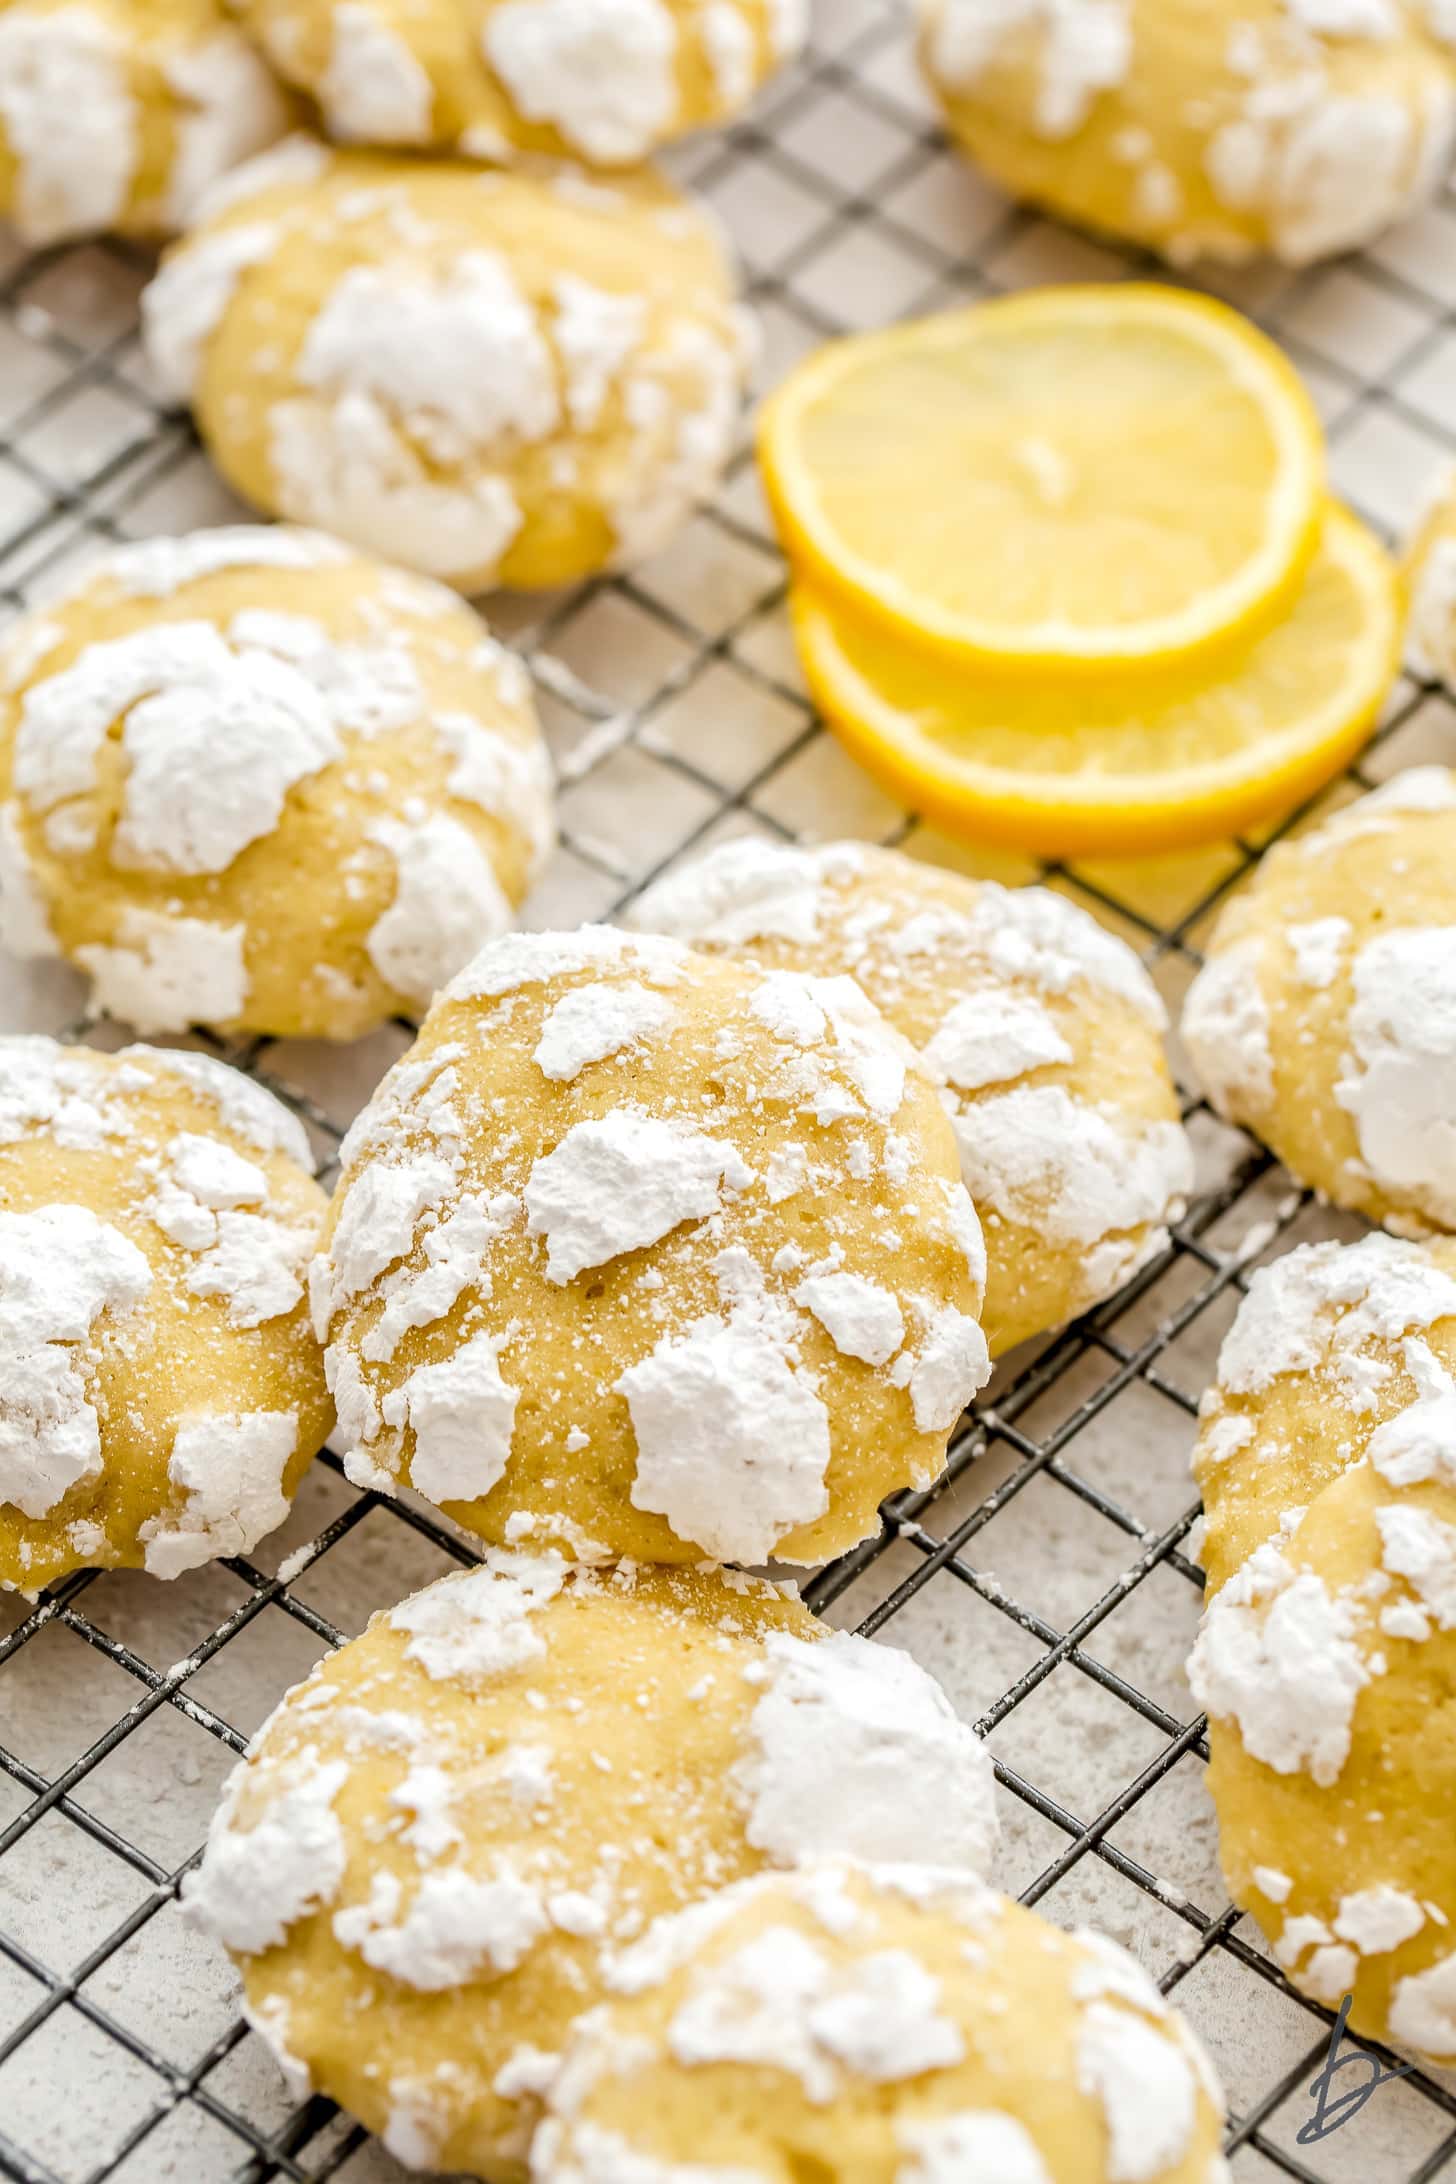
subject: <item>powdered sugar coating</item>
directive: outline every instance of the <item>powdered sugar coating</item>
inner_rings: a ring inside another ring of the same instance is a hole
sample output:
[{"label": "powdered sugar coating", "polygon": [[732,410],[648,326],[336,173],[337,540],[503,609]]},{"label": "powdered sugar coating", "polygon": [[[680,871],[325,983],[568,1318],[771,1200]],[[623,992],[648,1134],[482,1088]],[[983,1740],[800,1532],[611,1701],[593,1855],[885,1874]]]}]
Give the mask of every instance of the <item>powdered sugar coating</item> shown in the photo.
[{"label": "powdered sugar coating", "polygon": [[1415,0],[1369,0],[1327,9],[1298,0],[1243,0],[1210,16],[1192,0],[1174,0],[1151,16],[1121,0],[938,0],[925,10],[922,58],[954,132],[1002,184],[1083,222],[1152,246],[1179,265],[1202,256],[1240,260],[1264,250],[1295,266],[1368,241],[1423,202],[1444,167],[1456,118],[1449,29]]},{"label": "powdered sugar coating", "polygon": [[359,144],[456,148],[470,157],[507,163],[527,152],[560,154],[608,168],[635,165],[666,141],[739,112],[774,65],[803,42],[801,11],[785,0],[712,0],[702,7],[678,0],[419,0],[402,14],[373,0],[239,0],[240,10],[281,74],[318,98],[331,136]]},{"label": "powdered sugar coating", "polygon": [[830,2174],[862,2173],[904,2184],[1047,2184],[1099,2150],[1098,2174],[1136,2184],[1201,2184],[1215,2173],[1219,2091],[1193,2038],[1128,1958],[1094,1936],[1055,1936],[1038,1917],[942,1868],[829,1860],[805,1872],[748,1878],[657,1924],[609,1970],[613,1999],[577,2023],[547,2095],[547,2116],[531,2149],[534,2184],[769,2176],[786,2144]]},{"label": "powdered sugar coating", "polygon": [[1213,1779],[1231,1888],[1267,1925],[1278,1961],[1304,1990],[1331,2007],[1353,1993],[1357,2029],[1412,2042],[1443,2061],[1456,2047],[1435,2022],[1397,2021],[1397,1996],[1442,1955],[1441,1929],[1456,1916],[1456,1874],[1441,1824],[1451,1759],[1433,1728],[1456,1642],[1456,1253],[1447,1242],[1423,1246],[1372,1234],[1354,1246],[1305,1246],[1257,1274],[1220,1358],[1218,1385],[1206,1400],[1198,1460],[1208,1513],[1204,1555],[1212,1592],[1189,1673],[1197,1698],[1209,1709]]},{"label": "powdered sugar coating", "polygon": [[1335,1782],[1349,1753],[1355,1703],[1370,1674],[1356,1636],[1354,1607],[1331,1592],[1316,1573],[1297,1571],[1281,1554],[1267,1545],[1223,1588],[1206,1613],[1188,1671],[1195,1696],[1211,1713],[1236,1721],[1245,1750],[1281,1774],[1306,1770],[1318,1785]]},{"label": "powdered sugar coating", "polygon": [[140,1566],[167,1578],[221,1555],[245,1552],[284,1519],[301,1471],[329,1425],[321,1368],[303,1316],[301,1272],[317,1240],[324,1200],[294,1154],[308,1151],[292,1118],[256,1084],[234,1096],[231,1072],[204,1057],[160,1055],[136,1046],[114,1057],[38,1039],[0,1040],[0,1584],[31,1590],[79,1565]]},{"label": "powdered sugar coating", "polygon": [[[783,1866],[841,1852],[875,1862],[903,1856],[907,1840],[934,1843],[937,1857],[947,1865],[982,1874],[989,1868],[997,1837],[993,1772],[981,1741],[958,1719],[940,1687],[908,1656],[841,1632],[810,1645],[793,1635],[771,1634],[765,1664],[748,1672],[761,1691],[750,1720],[750,1752],[735,1772],[735,1788],[747,1805],[747,1839]],[[822,1790],[830,1768],[843,1793],[826,1800]]]},{"label": "powdered sugar coating", "polygon": [[1354,992],[1348,1018],[1349,1062],[1335,1094],[1354,1119],[1362,1160],[1379,1185],[1395,1199],[1415,1205],[1444,1228],[1456,1227],[1456,921],[1449,925],[1384,933],[1365,943],[1351,970]]},{"label": "powdered sugar coating", "polygon": [[14,655],[27,669],[0,703],[0,789],[8,781],[0,875],[11,942],[64,951],[93,973],[101,1006],[151,1032],[200,1022],[343,1037],[406,1007],[421,1009],[486,940],[503,931],[552,834],[549,772],[523,671],[448,594],[307,532],[238,528],[128,548],[100,562],[47,611],[48,643]]},{"label": "powdered sugar coating", "polygon": [[184,225],[202,192],[225,170],[262,149],[286,127],[285,102],[250,46],[210,0],[149,15],[107,0],[67,0],[59,6],[21,2],[0,14],[0,142],[13,164],[6,210],[24,241],[34,248],[107,229],[154,237]]},{"label": "powdered sugar coating", "polygon": [[[143,306],[148,348],[179,394],[193,400],[214,453],[247,499],[474,591],[496,582],[549,584],[655,550],[717,478],[731,446],[748,347],[717,233],[650,173],[601,189],[555,173],[488,173],[444,160],[418,166],[365,153],[336,152],[316,177],[291,186],[273,159],[261,160],[252,196],[245,169],[219,219],[202,223],[166,261]],[[598,13],[627,30],[641,10],[676,36],[660,0],[506,0],[489,13],[486,32],[536,62],[559,28]],[[258,304],[268,325],[267,370],[230,400],[208,371],[222,329],[255,330]],[[586,88],[611,106],[614,79],[598,65],[587,66]],[[549,58],[541,85],[568,97],[572,77]],[[286,326],[273,326],[266,298],[274,286],[287,295]]]},{"label": "powdered sugar coating", "polygon": [[1109,1293],[1166,1243],[1166,1223],[1180,1214],[1191,1183],[1191,1161],[1158,1042],[1166,1018],[1160,998],[1132,951],[1064,897],[1048,890],[973,883],[863,843],[788,847],[752,839],[722,845],[653,885],[633,909],[638,923],[705,948],[773,965],[832,970],[853,976],[943,1084],[968,1191],[989,1231],[990,1271],[985,1319],[993,1353]]},{"label": "powdered sugar coating", "polygon": [[[674,1572],[629,1566],[599,1575],[546,1556],[501,1552],[397,1605],[288,1695],[234,1778],[187,1899],[190,1915],[241,1958],[249,2006],[274,2028],[293,2064],[401,2144],[427,2135],[432,2159],[486,2174],[519,2157],[572,2018],[603,1994],[607,1964],[661,1912],[681,1908],[709,1888],[836,1844],[832,1818],[816,1816],[812,1842],[790,1828],[776,1846],[752,1842],[732,1770],[767,1745],[751,1725],[764,1708],[768,1644],[874,1655],[864,1643],[824,1635],[798,1603],[765,1582],[704,1569]],[[847,1987],[819,2026],[845,2068],[878,2068],[890,2083],[912,2065],[912,2027],[950,2053],[924,1972],[884,1950],[869,1982]],[[852,1762],[862,1746],[864,1709],[852,1695],[873,1673],[857,1661],[821,1685],[813,1731],[821,1762],[841,1743]],[[882,1848],[909,1857],[948,1815],[889,1799],[887,1767],[876,1787]],[[886,1666],[924,1728],[933,1710],[929,1680],[894,1655]],[[977,1881],[946,1864],[935,1885],[980,1901]],[[987,1842],[965,1831],[944,1849],[948,1861]],[[343,2014],[352,2028],[342,2051],[330,2032]],[[888,1985],[894,2012],[867,2006]]]},{"label": "powdered sugar coating", "polygon": [[1220,1113],[1233,1119],[1239,1114],[1256,1115],[1269,1106],[1275,1090],[1269,1011],[1260,985],[1263,946],[1253,938],[1236,942],[1211,956],[1190,987],[1179,1027],[1205,1092]]},{"label": "powdered sugar coating", "polygon": [[502,0],[488,14],[483,35],[484,54],[524,119],[554,125],[571,150],[600,165],[630,164],[641,159],[668,134],[677,99],[675,21],[664,0]]},{"label": "powdered sugar coating", "polygon": [[[351,1474],[385,1490],[396,1480],[436,1492],[488,1539],[559,1543],[575,1556],[708,1554],[752,1563],[800,1552],[868,1520],[875,1496],[859,1477],[865,1428],[846,1436],[851,1398],[877,1420],[876,1473],[928,1476],[989,1363],[975,1312],[982,1267],[977,1220],[955,1175],[953,1145],[932,1086],[855,985],[692,958],[676,943],[588,928],[574,934],[514,934],[487,948],[436,1005],[417,1049],[389,1077],[350,1135],[330,1247],[313,1284]],[[420,1440],[409,1389],[423,1370],[426,1387],[468,1350],[486,1371],[475,1447],[464,1403],[446,1470],[414,1466]],[[530,1388],[531,1403],[510,1404],[505,1391]]]},{"label": "powdered sugar coating", "polygon": [[1451,877],[1456,841],[1456,774],[1430,765],[1402,773],[1305,834],[1276,846],[1222,913],[1206,963],[1189,992],[1181,1029],[1205,1089],[1222,1115],[1259,1133],[1300,1180],[1406,1235],[1456,1225],[1455,1148],[1449,1118],[1456,1082],[1456,897]]}]

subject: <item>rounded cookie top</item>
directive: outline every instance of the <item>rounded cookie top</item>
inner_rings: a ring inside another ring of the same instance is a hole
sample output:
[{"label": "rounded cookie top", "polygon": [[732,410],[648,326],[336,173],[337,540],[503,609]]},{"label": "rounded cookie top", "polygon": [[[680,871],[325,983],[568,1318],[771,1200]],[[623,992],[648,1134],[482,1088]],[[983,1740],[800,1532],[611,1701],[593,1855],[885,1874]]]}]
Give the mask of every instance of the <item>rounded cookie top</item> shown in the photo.
[{"label": "rounded cookie top", "polygon": [[374,145],[449,148],[483,159],[508,160],[526,150],[611,167],[633,165],[686,131],[728,120],[745,106],[760,83],[801,46],[808,23],[803,0],[600,0],[428,0],[403,8],[397,0],[239,0],[238,12],[282,77],[317,100],[327,132],[341,141]]},{"label": "rounded cookie top", "polygon": [[984,1228],[989,1266],[982,1320],[993,1356],[1108,1296],[1167,1242],[1166,1223],[1181,1214],[1193,1169],[1161,1043],[1166,1012],[1133,951],[1065,898],[1042,888],[1011,889],[945,872],[891,850],[850,842],[805,849],[749,840],[723,845],[657,883],[634,907],[634,921],[702,948],[773,966],[851,975],[943,1086],[966,1184]]},{"label": "rounded cookie top", "polygon": [[524,670],[453,593],[308,532],[258,526],[158,539],[107,556],[61,599],[17,623],[0,642],[0,940],[18,954],[63,953],[93,975],[98,1006],[148,1032],[204,1023],[235,1032],[354,1037],[398,1012],[419,1012],[486,939],[506,929],[553,834],[549,768]]},{"label": "rounded cookie top", "polygon": [[143,296],[144,330],[153,367],[169,391],[192,404],[211,452],[233,487],[261,509],[330,531],[470,591],[492,584],[550,586],[652,554],[717,479],[732,446],[750,338],[721,241],[706,216],[649,169],[604,181],[567,168],[512,172],[358,152],[338,152],[296,137],[229,177]]},{"label": "rounded cookie top", "polygon": [[656,1924],[607,1971],[612,1998],[576,2025],[532,2151],[536,2184],[610,2184],[630,2178],[732,2179],[732,2184],[788,2184],[809,2174],[859,2184],[1217,2184],[1229,2174],[1217,2151],[1223,2099],[1199,2044],[1137,1963],[1112,1943],[1084,1929],[1067,1935],[1011,1900],[940,1866],[825,1861],[810,1872],[751,1876]]},{"label": "rounded cookie top", "polygon": [[283,1520],[304,1468],[328,1432],[333,1417],[304,1299],[303,1278],[325,1210],[300,1124],[260,1086],[206,1056],[133,1047],[113,1056],[36,1037],[0,1039],[0,1584],[32,1591],[80,1566],[139,1567],[168,1578],[216,1557],[244,1553]]},{"label": "rounded cookie top", "polygon": [[546,1556],[491,1551],[481,1567],[443,1580],[381,1616],[285,1699],[234,1776],[186,1900],[189,1914],[242,1960],[249,2016],[302,2090],[314,2083],[350,2108],[405,2162],[512,2179],[522,2175],[529,2132],[572,2018],[601,1996],[603,1956],[638,1938],[653,1917],[760,1868],[848,1852],[878,1859],[936,1854],[967,1873],[983,1871],[995,1836],[991,1762],[931,1679],[903,1654],[825,1629],[770,1583],[730,1573],[621,1567],[600,1575]]},{"label": "rounded cookie top", "polygon": [[1181,1028],[1201,1081],[1219,1111],[1264,1139],[1301,1183],[1404,1234],[1456,1227],[1456,772],[1430,765],[1406,771],[1305,835],[1276,846],[1218,920],[1205,966],[1189,991]]},{"label": "rounded cookie top", "polygon": [[1211,1786],[1219,1812],[1223,1864],[1233,1896],[1254,1911],[1293,1981],[1330,2008],[1352,1993],[1354,2028],[1449,2064],[1456,2056],[1456,1847],[1449,1818],[1456,1802],[1456,1728],[1451,1706],[1456,1650],[1456,1242],[1417,1244],[1373,1234],[1355,1245],[1303,1246],[1256,1274],[1220,1356],[1194,1463],[1207,1508],[1204,1553],[1211,1595],[1189,1671],[1195,1694],[1210,1715]]},{"label": "rounded cookie top", "polygon": [[939,1473],[950,1432],[989,1368],[977,1315],[985,1272],[980,1234],[933,1085],[854,984],[696,956],[669,940],[589,927],[572,934],[518,934],[491,945],[446,993],[352,1130],[313,1296],[351,1478],[387,1492],[410,1483],[492,1543],[547,1542],[589,1559],[817,1561],[868,1536],[884,1495]]},{"label": "rounded cookie top", "polygon": [[0,209],[32,248],[107,230],[151,238],[185,227],[203,193],[217,178],[279,138],[289,125],[289,110],[264,63],[217,0],[156,0],[142,8],[132,0],[0,0]]},{"label": "rounded cookie top", "polygon": [[1442,179],[1456,123],[1456,25],[1440,0],[1228,0],[1020,0],[924,0],[921,60],[956,138],[1006,187],[1088,225],[1148,245],[1179,264],[1205,256],[1238,261],[1263,250],[1296,265],[1359,246],[1413,210]]}]

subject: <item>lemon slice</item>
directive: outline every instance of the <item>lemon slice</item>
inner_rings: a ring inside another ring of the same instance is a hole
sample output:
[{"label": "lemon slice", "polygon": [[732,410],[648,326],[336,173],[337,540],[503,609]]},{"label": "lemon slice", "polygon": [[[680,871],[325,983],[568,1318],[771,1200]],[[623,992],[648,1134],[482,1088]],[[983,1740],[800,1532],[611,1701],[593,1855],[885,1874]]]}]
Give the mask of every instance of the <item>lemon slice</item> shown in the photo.
[{"label": "lemon slice", "polygon": [[810,686],[820,707],[852,753],[900,799],[954,832],[1047,855],[1148,853],[1228,837],[1252,822],[1292,808],[1343,767],[1360,747],[1398,669],[1402,607],[1394,564],[1371,534],[1343,509],[1329,505],[1318,551],[1287,619],[1211,673],[1182,669],[1115,687],[1080,680],[1055,684],[1000,679],[927,657],[800,584],[791,600],[795,633]]},{"label": "lemon slice", "polygon": [[922,645],[1010,670],[1117,670],[1187,658],[1277,620],[1314,553],[1325,487],[1319,420],[1296,373],[1274,345],[1227,306],[1167,286],[1111,285],[1048,288],[826,345],[796,370],[765,406],[758,440],[765,482],[787,550],[819,584]]}]

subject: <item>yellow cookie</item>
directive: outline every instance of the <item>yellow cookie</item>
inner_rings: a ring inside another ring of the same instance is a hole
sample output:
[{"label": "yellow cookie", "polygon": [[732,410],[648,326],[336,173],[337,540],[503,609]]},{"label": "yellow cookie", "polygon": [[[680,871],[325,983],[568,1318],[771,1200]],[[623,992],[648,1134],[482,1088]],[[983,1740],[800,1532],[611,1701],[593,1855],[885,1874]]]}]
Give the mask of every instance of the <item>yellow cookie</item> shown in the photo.
[{"label": "yellow cookie", "polygon": [[260,1086],[206,1056],[133,1047],[116,1056],[25,1037],[0,1040],[0,1586],[32,1591],[80,1567],[142,1567],[166,1579],[220,1556],[243,1554],[284,1519],[301,1475],[333,1423],[319,1352],[309,1330],[302,1279],[325,1210],[301,1125]]},{"label": "yellow cookie", "polygon": [[723,245],[708,217],[650,170],[594,181],[573,170],[490,172],[459,162],[337,151],[297,137],[239,171],[210,199],[200,224],[170,252],[142,301],[148,355],[164,388],[193,406],[204,441],[231,486],[262,510],[319,527],[469,591],[490,585],[551,586],[650,556],[716,482],[732,446],[750,340]]},{"label": "yellow cookie", "polygon": [[523,2176],[530,2132],[571,2020],[601,1996],[603,1954],[636,1938],[652,1918],[746,1873],[844,1852],[899,1861],[933,1846],[949,1867],[982,1872],[996,1836],[991,1761],[930,1678],[905,1655],[824,1628],[768,1582],[724,1573],[623,1567],[600,1576],[546,1557],[496,1552],[384,1614],[284,1700],[233,1777],[186,1900],[189,1915],[242,1961],[249,2016],[302,2093],[316,2083],[373,2128],[401,2161],[513,2182]]},{"label": "yellow cookie", "polygon": [[534,2184],[637,2184],[672,2179],[761,2184],[1172,2184],[1228,2184],[1218,2147],[1223,2098],[1197,2041],[1137,1963],[1112,1943],[1084,1929],[1071,1935],[965,1876],[923,1863],[869,1868],[847,1861],[821,1864],[812,1873],[752,1876],[657,1924],[608,1968],[614,1999],[576,2024],[531,2154]]},{"label": "yellow cookie", "polygon": [[1405,567],[1410,598],[1407,638],[1412,668],[1417,673],[1456,689],[1456,476],[1447,476],[1417,524],[1406,550]]},{"label": "yellow cookie", "polygon": [[1203,1085],[1220,1112],[1262,1137],[1299,1181],[1405,1235],[1456,1227],[1456,774],[1440,766],[1409,769],[1309,833],[1275,847],[1219,919],[1204,967],[1188,993],[1181,1029]]},{"label": "yellow cookie", "polygon": [[1456,1243],[1409,1244],[1376,1234],[1353,1246],[1304,1246],[1257,1273],[1220,1355],[1216,1385],[1205,1399],[1195,1470],[1204,1492],[1209,1603],[1189,1671],[1196,1696],[1209,1712],[1210,1784],[1219,1813],[1222,1863],[1232,1895],[1259,1918],[1280,1964],[1299,1987],[1332,2009],[1353,1994],[1352,2026],[1449,2066],[1456,2058],[1456,1425]]},{"label": "yellow cookie", "polygon": [[1450,10],[1421,0],[1358,0],[1333,7],[1320,0],[966,0],[924,0],[921,57],[955,138],[1006,188],[1075,220],[1150,247],[1179,264],[1204,256],[1238,261],[1263,250],[1296,265],[1363,245],[1424,201],[1444,176],[1456,121],[1456,71]]},{"label": "yellow cookie", "polygon": [[968,880],[891,851],[855,842],[797,849],[748,839],[723,845],[662,880],[636,904],[633,921],[713,953],[725,952],[770,966],[853,977],[942,1085],[960,1153],[962,1174],[984,1229],[989,1264],[982,1320],[992,1356],[1107,1297],[1167,1241],[1166,1222],[1179,1217],[1192,1182],[1192,1161],[1161,1044],[1166,1012],[1133,951],[1059,894]]},{"label": "yellow cookie", "polygon": [[150,238],[174,232],[188,222],[201,195],[218,177],[280,137],[290,122],[288,108],[264,64],[216,0],[0,0],[0,210],[33,248],[105,230]]},{"label": "yellow cookie", "polygon": [[332,136],[360,144],[455,148],[473,157],[507,161],[523,149],[610,167],[634,164],[683,133],[730,119],[745,106],[760,83],[801,46],[807,25],[804,0],[455,0],[235,0],[237,11],[284,79],[312,95]]},{"label": "yellow cookie", "polygon": [[668,939],[589,926],[574,934],[518,934],[490,945],[446,992],[352,1130],[313,1299],[351,1478],[387,1493],[409,1483],[491,1543],[559,1545],[578,1558],[815,1563],[867,1537],[886,1494],[936,1477],[963,1407],[990,1369],[977,1315],[986,1272],[981,1237],[934,1085],[855,985],[695,955]]},{"label": "yellow cookie", "polygon": [[419,1012],[487,939],[506,929],[553,835],[549,772],[524,669],[445,588],[359,556],[320,534],[258,526],[153,540],[106,557],[61,599],[14,625],[0,644],[0,940],[18,955],[61,953],[92,974],[97,1007],[148,1032],[208,1024],[228,1032],[353,1038],[399,1012]]}]

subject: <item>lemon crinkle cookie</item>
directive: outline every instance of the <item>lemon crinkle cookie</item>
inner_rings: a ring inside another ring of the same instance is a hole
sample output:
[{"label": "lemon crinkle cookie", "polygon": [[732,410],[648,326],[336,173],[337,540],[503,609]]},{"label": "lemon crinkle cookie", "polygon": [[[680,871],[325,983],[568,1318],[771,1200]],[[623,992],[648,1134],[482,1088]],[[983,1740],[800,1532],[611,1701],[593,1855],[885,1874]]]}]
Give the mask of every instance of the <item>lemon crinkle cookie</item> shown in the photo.
[{"label": "lemon crinkle cookie", "polygon": [[1456,690],[1456,471],[1442,477],[1406,545],[1405,566],[1410,602],[1407,642],[1411,667],[1421,677],[1444,682],[1449,689]]},{"label": "lemon crinkle cookie", "polygon": [[524,149],[611,167],[637,163],[660,145],[693,129],[726,121],[743,108],[763,79],[801,47],[807,25],[805,0],[457,0],[431,0],[404,8],[395,0],[237,0],[238,11],[280,73],[315,98],[331,136],[358,144],[456,148],[470,156],[507,161]]},{"label": "lemon crinkle cookie", "polygon": [[309,1327],[303,1280],[325,1213],[301,1125],[261,1087],[206,1056],[133,1047],[115,1056],[26,1036],[0,1040],[0,1584],[32,1591],[82,1566],[130,1566],[169,1578],[219,1556],[243,1553],[283,1520],[302,1473],[333,1423],[320,1356]]},{"label": "lemon crinkle cookie", "polygon": [[1188,994],[1181,1030],[1203,1084],[1220,1112],[1262,1137],[1301,1183],[1404,1234],[1456,1227],[1456,772],[1435,766],[1409,769],[1307,834],[1275,847],[1218,920],[1207,962]]},{"label": "lemon crinkle cookie", "polygon": [[0,207],[27,244],[37,247],[104,230],[148,237],[171,233],[188,223],[200,196],[216,178],[282,136],[290,117],[266,65],[213,0],[0,0]]},{"label": "lemon crinkle cookie", "polygon": [[608,1999],[574,2026],[532,2151],[535,2184],[622,2184],[681,2178],[684,2184],[792,2184],[811,2175],[849,2184],[1225,2184],[1229,2173],[1218,2152],[1223,2098],[1198,2041],[1133,1958],[1088,1930],[1066,1933],[967,1875],[918,1862],[881,1867],[840,1859],[808,1871],[753,1875],[682,1911],[659,1918],[640,1942],[616,1954],[607,1968]]},{"label": "lemon crinkle cookie", "polygon": [[965,1181],[985,1231],[989,1267],[982,1321],[993,1356],[1106,1297],[1167,1242],[1167,1222],[1181,1215],[1193,1166],[1161,1044],[1166,1015],[1156,990],[1130,949],[1066,899],[1047,890],[970,881],[893,852],[854,842],[800,849],[750,840],[724,845],[660,881],[635,907],[634,920],[706,950],[782,967],[852,975],[943,1086]]},{"label": "lemon crinkle cookie", "polygon": [[0,643],[0,941],[20,955],[63,954],[92,975],[97,1006],[150,1032],[207,1023],[230,1031],[349,1038],[404,1010],[419,1011],[488,938],[506,929],[553,835],[549,769],[524,670],[453,593],[304,531],[257,526],[151,541],[108,556],[63,597],[17,624]]},{"label": "lemon crinkle cookie", "polygon": [[575,934],[518,934],[489,946],[443,996],[352,1131],[313,1297],[351,1478],[387,1492],[410,1483],[490,1542],[558,1545],[583,1558],[815,1562],[866,1537],[885,1494],[939,1474],[950,1432],[989,1368],[978,1317],[985,1270],[981,1236],[934,1086],[854,984],[696,956],[668,939],[588,927]]},{"label": "lemon crinkle cookie", "polygon": [[1294,265],[1357,247],[1418,206],[1443,179],[1456,123],[1456,21],[1441,0],[1139,0],[923,0],[922,58],[954,136],[1004,187],[1084,223],[1149,246],[1178,263],[1206,256],[1236,261],[1265,250]]},{"label": "lemon crinkle cookie", "polygon": [[492,172],[458,162],[339,152],[297,137],[227,179],[198,226],[168,256],[142,302],[149,356],[165,388],[194,407],[203,437],[231,486],[260,509],[321,527],[471,591],[488,585],[549,586],[651,555],[716,482],[732,444],[751,337],[717,232],[705,215],[649,170],[596,181],[571,170]]},{"label": "lemon crinkle cookie", "polygon": [[1355,1245],[1303,1246],[1257,1274],[1222,1350],[1194,1461],[1208,1515],[1203,1552],[1211,1593],[1189,1674],[1210,1719],[1210,1783],[1219,1814],[1223,1866],[1232,1893],[1265,1927],[1277,1960],[1297,1985],[1330,2008],[1352,1993],[1354,2029],[1450,2065],[1456,2057],[1456,1708],[1456,1244],[1443,1239],[1424,1246],[1374,1234]]},{"label": "lemon crinkle cookie", "polygon": [[935,1851],[950,1867],[982,1872],[996,1837],[992,1769],[984,1750],[929,1677],[903,1654],[825,1629],[770,1583],[728,1573],[623,1566],[599,1575],[548,1556],[491,1551],[480,1568],[444,1579],[380,1617],[285,1699],[232,1779],[186,1899],[188,1913],[241,1961],[250,2018],[303,2093],[313,2083],[347,2105],[404,2163],[520,2179],[531,2128],[572,2019],[601,1994],[603,1956],[638,1937],[652,1917],[759,1869],[843,1853],[894,1861]]}]

